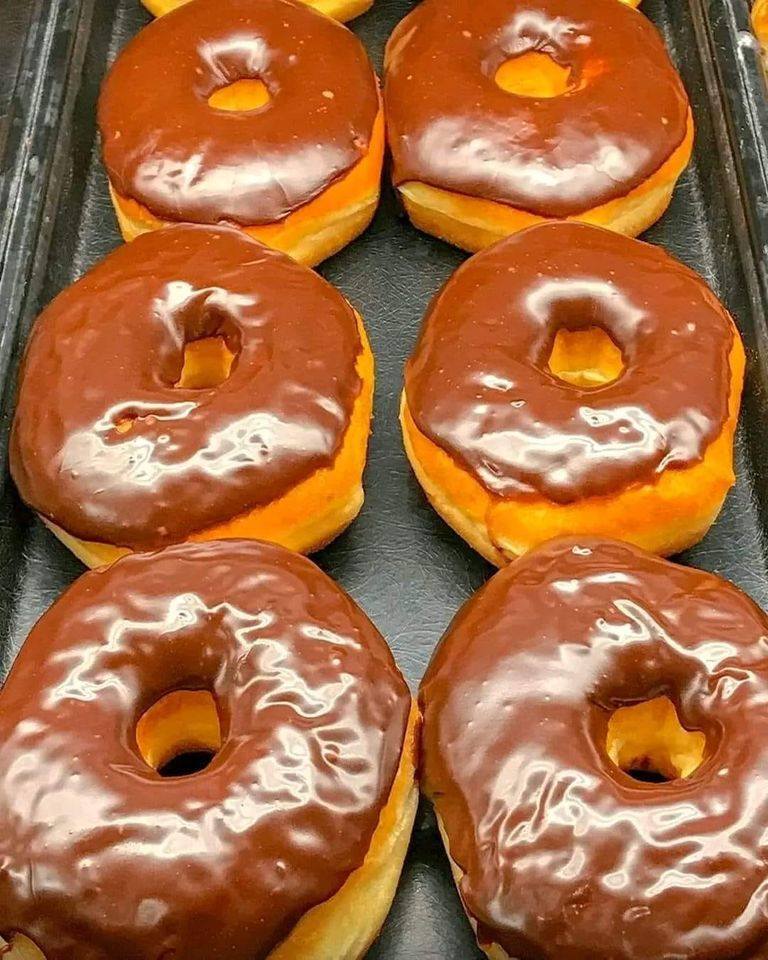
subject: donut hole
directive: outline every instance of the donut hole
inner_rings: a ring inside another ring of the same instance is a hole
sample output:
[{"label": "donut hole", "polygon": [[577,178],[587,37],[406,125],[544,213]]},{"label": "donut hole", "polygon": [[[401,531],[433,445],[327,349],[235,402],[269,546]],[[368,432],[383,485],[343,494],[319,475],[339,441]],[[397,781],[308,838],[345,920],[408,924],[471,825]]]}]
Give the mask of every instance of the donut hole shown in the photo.
[{"label": "donut hole", "polygon": [[120,419],[114,424],[114,428],[117,433],[122,434],[129,432],[132,428],[136,418],[132,417],[126,417]]},{"label": "donut hole", "polygon": [[571,89],[571,69],[558,64],[550,55],[540,51],[529,51],[503,62],[496,72],[494,78],[497,85],[506,92],[516,96],[540,99],[553,98],[563,95]]},{"label": "donut hole", "polygon": [[180,690],[171,692],[160,699],[141,716],[136,726],[136,739],[139,751],[145,762],[164,778],[175,778],[194,775],[206,769],[221,748],[222,739],[220,719],[214,698],[209,691]]},{"label": "donut hole", "polygon": [[621,376],[625,368],[622,352],[610,336],[600,327],[593,326],[574,330],[561,327],[555,335],[548,361],[548,370],[560,380],[583,389],[595,389],[613,382]]},{"label": "donut hole", "polygon": [[229,378],[235,355],[230,349],[224,337],[219,335],[190,340],[184,345],[183,362],[180,378],[174,386],[184,389],[209,389],[220,385]]},{"label": "donut hole", "polygon": [[259,79],[244,78],[219,88],[208,97],[208,105],[214,109],[227,112],[251,112],[265,107],[270,101],[271,97],[267,86]]},{"label": "donut hole", "polygon": [[217,752],[209,750],[189,750],[177,755],[158,768],[158,773],[164,778],[177,778],[195,775],[203,771],[208,767],[215,756]]},{"label": "donut hole", "polygon": [[28,938],[21,934],[9,935],[7,940],[0,936],[0,955],[6,960],[46,960],[45,956],[35,944]]},{"label": "donut hole", "polygon": [[662,696],[651,700],[615,710],[608,721],[606,745],[608,755],[616,766],[637,781],[649,783],[664,783],[688,777],[703,763],[706,749],[706,737],[702,732],[686,730],[680,722],[675,706],[667,697]]}]

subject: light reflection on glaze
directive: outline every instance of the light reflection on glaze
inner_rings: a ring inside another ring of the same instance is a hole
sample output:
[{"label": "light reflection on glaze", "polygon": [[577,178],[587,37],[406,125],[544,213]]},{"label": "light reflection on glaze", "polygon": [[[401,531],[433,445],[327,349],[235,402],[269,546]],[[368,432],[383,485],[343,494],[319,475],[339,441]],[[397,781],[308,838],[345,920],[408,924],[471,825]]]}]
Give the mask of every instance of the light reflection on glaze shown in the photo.
[{"label": "light reflection on glaze", "polygon": [[[416,426],[466,468],[492,493],[504,498],[537,492],[559,503],[614,492],[637,480],[653,481],[666,468],[688,466],[700,460],[727,420],[730,383],[729,356],[735,332],[728,314],[701,278],[653,246],[580,224],[549,224],[524,231],[473,257],[456,272],[429,307],[415,351],[406,367],[406,397]],[[626,370],[617,380],[597,389],[583,389],[555,378],[546,367],[552,343],[559,328],[576,329],[592,326],[603,328],[622,351]]]},{"label": "light reflection on glaze", "polygon": [[[395,183],[416,180],[465,194],[503,202],[543,216],[569,216],[625,195],[657,171],[684,140],[689,106],[686,93],[654,26],[640,13],[605,0],[424,0],[398,25],[389,43],[385,95]],[[533,51],[544,52],[571,71],[568,95],[542,99],[514,96],[498,87],[493,77],[505,60]]]},{"label": "light reflection on glaze", "polygon": [[[446,830],[451,853],[464,875],[459,888],[484,943],[498,942],[517,960],[689,960],[765,958],[768,939],[768,833],[768,620],[737,588],[709,574],[674,565],[615,541],[555,540],[496,575],[458,614],[433,658],[420,692],[424,718],[422,781]],[[662,695],[672,698],[684,726],[705,732],[709,749],[703,764],[688,780],[662,784],[639,783],[613,766],[604,749],[608,718],[614,708]],[[577,585],[564,593],[561,583]]]},{"label": "light reflection on glaze", "polygon": [[[232,229],[180,226],[143,236],[116,251],[53,301],[38,319],[25,357],[11,444],[11,470],[22,495],[31,506],[75,536],[141,549],[172,542],[279,497],[319,468],[332,465],[343,438],[361,385],[355,366],[361,346],[356,317],[346,300],[318,275]],[[182,369],[184,341],[220,334],[236,357],[229,378],[216,388],[175,389]],[[132,419],[130,431],[119,432],[117,424]]]},{"label": "light reflection on glaze", "polygon": [[[379,104],[376,79],[361,42],[348,29],[298,2],[276,0],[197,0],[193,7],[184,6],[144,28],[121,53],[107,77],[98,106],[104,161],[111,181],[120,195],[137,200],[163,219],[211,223],[228,220],[245,225],[277,222],[315,197],[352,168],[367,153]],[[210,94],[240,79],[261,79],[270,93],[270,102],[258,110],[232,113],[211,108],[207,101]]]},{"label": "light reflection on glaze", "polygon": [[[355,604],[310,562],[274,546],[230,540],[216,544],[176,547],[157,555],[131,557],[106,571],[85,574],[33,629],[0,696],[0,934],[21,930],[39,945],[48,960],[147,960],[169,956],[193,960],[262,960],[309,908],[333,895],[362,862],[395,777],[410,707],[410,695],[382,638]],[[148,707],[171,689],[211,689],[222,718],[223,747],[203,774],[165,781],[142,761],[135,742],[135,722]]]}]

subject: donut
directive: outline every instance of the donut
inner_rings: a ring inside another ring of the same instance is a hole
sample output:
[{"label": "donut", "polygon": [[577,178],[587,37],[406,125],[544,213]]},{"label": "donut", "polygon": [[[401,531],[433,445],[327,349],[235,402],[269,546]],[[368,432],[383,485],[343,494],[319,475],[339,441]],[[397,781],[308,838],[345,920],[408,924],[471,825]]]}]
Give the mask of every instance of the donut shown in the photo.
[{"label": "donut", "polygon": [[768,19],[768,0],[755,0],[752,8],[751,17],[752,27],[760,45],[762,58],[764,65],[768,60]]},{"label": "donut", "polygon": [[278,546],[251,541],[177,545],[157,553],[132,556],[78,579],[33,628],[0,694],[0,935],[23,951],[33,944],[44,960],[297,960],[353,960],[363,955],[387,914],[405,855],[417,802],[413,771],[418,712],[383,638],[355,603],[311,562]]},{"label": "donut", "polygon": [[580,220],[634,237],[656,221],[668,206],[675,183],[691,158],[693,122],[687,95],[656,29],[642,14],[612,0],[423,0],[396,28],[387,45],[385,97],[394,182],[415,227],[473,252],[525,227],[552,220]]},{"label": "donut", "polygon": [[181,225],[144,235],[119,248],[54,299],[37,320],[22,363],[10,444],[10,469],[22,498],[88,566],[98,566],[130,551],[145,551],[184,541],[242,537],[271,540],[305,553],[328,543],[355,518],[363,502],[362,476],[370,427],[374,364],[361,318],[338,291],[312,271],[232,228]]},{"label": "donut", "polygon": [[744,349],[731,317],[702,279],[656,247],[601,229],[578,223],[552,223],[529,228],[470,258],[450,279],[431,304],[406,369],[400,414],[406,451],[420,483],[439,514],[490,562],[501,565],[556,535],[593,534],[626,540],[658,554],[673,554],[697,542],[710,528],[733,482],[733,443],[744,373]]},{"label": "donut", "polygon": [[[352,19],[367,11],[373,5],[373,0],[302,0],[309,6],[337,20],[344,22]],[[155,16],[161,16],[191,0],[142,0],[145,7]]]},{"label": "donut", "polygon": [[178,221],[216,225],[225,222],[311,266],[344,247],[368,226],[378,203],[385,130],[377,81],[362,44],[348,29],[295,0],[194,0],[148,25],[124,48],[106,77],[97,107],[103,155],[116,214],[125,240]]},{"label": "donut", "polygon": [[764,706],[768,697],[767,618],[743,592],[717,576],[664,561],[627,544],[595,539],[560,539],[547,544],[501,571],[461,609],[441,642],[422,683],[422,787],[433,802],[462,900],[484,951],[494,960],[754,960],[764,960],[768,931],[764,897],[768,882],[765,845],[768,720]]}]

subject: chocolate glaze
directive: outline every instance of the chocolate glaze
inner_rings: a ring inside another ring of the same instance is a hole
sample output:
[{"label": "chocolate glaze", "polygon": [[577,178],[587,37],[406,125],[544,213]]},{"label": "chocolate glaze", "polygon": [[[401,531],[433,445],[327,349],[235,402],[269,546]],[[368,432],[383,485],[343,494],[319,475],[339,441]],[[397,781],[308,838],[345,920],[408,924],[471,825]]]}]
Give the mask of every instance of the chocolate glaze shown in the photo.
[{"label": "chocolate glaze", "polygon": [[[111,182],[120,195],[137,200],[160,218],[208,223],[230,220],[247,226],[278,221],[314,198],[349,170],[367,153],[379,105],[376,79],[361,42],[350,31],[302,3],[283,0],[198,0],[180,7],[147,26],[125,47],[106,78],[98,106],[104,160]],[[208,106],[209,95],[240,79],[262,79],[272,97],[266,106],[250,112],[225,112]]]},{"label": "chocolate glaze", "polygon": [[[355,363],[362,346],[354,312],[344,298],[317,274],[231,228],[178,226],[147,234],[118,249],[55,299],[38,319],[24,359],[11,441],[11,470],[23,498],[35,509],[77,537],[139,549],[168,544],[273,500],[336,458],[361,386]],[[229,379],[210,389],[175,388],[182,369],[184,342],[221,334],[236,357]],[[131,430],[119,432],[118,423],[132,419]]]},{"label": "chocolate glaze", "polygon": [[[83,575],[35,625],[0,695],[0,935],[21,930],[38,944],[48,960],[262,960],[308,909],[332,896],[363,861],[398,768],[411,703],[409,692],[381,635],[351,599],[312,563],[279,547],[247,540],[172,547],[160,554],[129,556],[109,569]],[[163,779],[141,759],[135,740],[136,721],[157,699],[173,689],[209,689],[216,699],[223,727],[223,746],[204,773],[175,780]]]},{"label": "chocolate glaze", "polygon": [[[560,503],[616,492],[632,482],[653,481],[662,471],[699,462],[728,419],[730,380],[729,355],[737,335],[729,315],[701,278],[656,247],[582,224],[546,224],[521,232],[474,256],[453,275],[429,308],[416,348],[405,369],[408,407],[419,430],[450,454],[492,494],[512,498],[537,493]],[[554,338],[559,328],[574,329],[600,326],[622,350],[626,369],[616,381],[600,388],[580,388],[551,375],[547,365]]]},{"label": "chocolate glaze", "polygon": [[[461,193],[497,201],[543,216],[563,217],[581,212],[627,194],[658,170],[684,139],[689,109],[686,93],[654,26],[640,13],[611,0],[424,0],[396,27],[388,46],[385,98],[396,184],[414,180]],[[507,93],[494,82],[497,70],[506,60],[533,51],[543,52],[571,71],[568,94],[552,98],[527,98]]]},{"label": "chocolate glaze", "polygon": [[[478,920],[481,943],[498,942],[515,960],[748,960],[766,957],[768,870],[765,827],[768,820],[768,619],[742,592],[715,576],[669,563],[617,542],[584,539],[553,541],[497,574],[458,614],[434,656],[420,691],[424,717],[422,777],[447,834],[451,855],[464,874],[459,888],[470,914]],[[665,694],[675,703],[682,725],[706,733],[708,750],[703,764],[688,779],[659,784],[638,782],[612,764],[605,750],[606,724],[613,709]]]}]

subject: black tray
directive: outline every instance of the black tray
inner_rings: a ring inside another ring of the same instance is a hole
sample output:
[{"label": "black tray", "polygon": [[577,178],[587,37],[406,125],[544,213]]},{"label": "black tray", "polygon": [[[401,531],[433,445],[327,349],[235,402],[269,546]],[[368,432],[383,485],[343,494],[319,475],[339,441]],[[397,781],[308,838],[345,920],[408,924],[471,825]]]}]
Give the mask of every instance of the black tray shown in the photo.
[{"label": "black tray", "polygon": [[761,288],[760,294],[764,303],[768,292],[768,91],[766,87],[766,76],[761,64],[760,47],[751,30],[750,11],[753,0],[691,0],[699,43],[714,63],[715,69],[711,80],[724,94],[724,108],[720,118],[734,147],[735,176],[741,192],[747,230],[742,233],[742,239],[748,239],[755,253],[756,279]]},{"label": "black tray", "polygon": [[[5,449],[17,362],[28,331],[40,306],[120,242],[100,162],[95,127],[95,100],[106,66],[127,40],[150,19],[137,0],[2,0],[0,15],[0,250],[3,269],[0,281],[0,478],[6,478]],[[737,441],[738,482],[710,536],[682,559],[730,578],[768,609],[768,454],[762,425],[768,421],[768,334],[763,317],[767,288],[758,204],[759,158],[740,148],[740,124],[753,109],[744,61],[728,73],[727,57],[744,48],[731,14],[743,0],[647,0],[643,10],[661,29],[690,93],[697,124],[696,156],[677,189],[671,210],[646,236],[702,273],[734,314],[748,346],[749,367],[741,429]],[[343,290],[365,317],[377,359],[377,395],[364,512],[348,532],[315,559],[359,601],[387,637],[408,680],[416,687],[438,638],[461,602],[483,583],[491,571],[429,508],[409,470],[401,445],[397,417],[402,368],[428,300],[464,255],[411,229],[387,188],[378,214],[367,234],[321,268],[324,275]],[[422,808],[393,911],[368,960],[470,960],[481,957],[456,896],[431,812]],[[0,484],[0,676],[4,674],[33,622],[83,568],[18,501],[8,479]],[[413,4],[408,0],[377,0],[374,10],[354,24],[379,68],[386,36]]]}]

